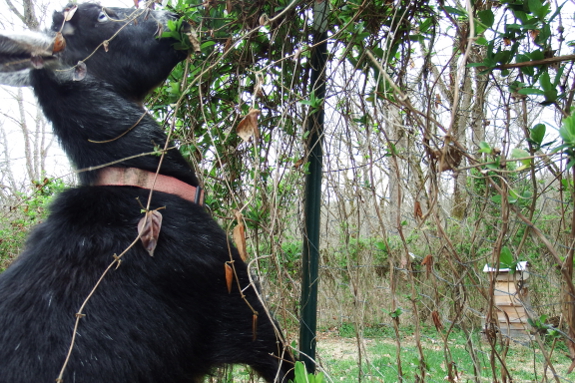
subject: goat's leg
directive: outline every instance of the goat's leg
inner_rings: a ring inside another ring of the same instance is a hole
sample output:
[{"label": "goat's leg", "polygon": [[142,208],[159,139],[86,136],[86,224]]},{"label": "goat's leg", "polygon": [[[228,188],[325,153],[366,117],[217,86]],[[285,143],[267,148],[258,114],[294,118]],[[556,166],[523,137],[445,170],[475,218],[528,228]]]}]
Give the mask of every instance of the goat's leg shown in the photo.
[{"label": "goat's leg", "polygon": [[246,364],[250,366],[268,382],[283,382],[287,383],[289,379],[293,379],[293,356],[286,346],[278,327],[269,317],[260,302],[254,290],[250,287],[244,291],[245,297],[253,309],[258,314],[254,313],[240,295],[233,293],[225,297],[224,304],[221,308],[223,318],[221,337],[218,341],[218,350],[220,363],[229,363]]}]

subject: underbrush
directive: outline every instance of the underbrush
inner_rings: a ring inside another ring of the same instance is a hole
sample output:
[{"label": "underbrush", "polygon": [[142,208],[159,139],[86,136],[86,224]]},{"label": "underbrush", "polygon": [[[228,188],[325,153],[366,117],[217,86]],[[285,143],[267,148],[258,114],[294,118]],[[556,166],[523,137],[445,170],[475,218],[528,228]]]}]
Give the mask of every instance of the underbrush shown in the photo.
[{"label": "underbrush", "polygon": [[45,219],[48,213],[48,208],[55,195],[65,188],[64,181],[47,178],[33,183],[33,192],[28,196],[22,194],[17,196],[18,199],[13,201],[0,216],[0,272],[4,271],[22,251],[24,247],[26,238],[31,229]]}]

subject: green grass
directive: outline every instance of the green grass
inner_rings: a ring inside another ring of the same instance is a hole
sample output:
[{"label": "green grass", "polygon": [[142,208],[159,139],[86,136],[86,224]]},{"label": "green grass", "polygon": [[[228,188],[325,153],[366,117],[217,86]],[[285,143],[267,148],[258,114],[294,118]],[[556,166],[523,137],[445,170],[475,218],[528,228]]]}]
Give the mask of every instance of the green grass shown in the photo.
[{"label": "green grass", "polygon": [[[379,331],[373,328],[365,332],[365,340],[367,356],[362,358],[362,380],[368,382],[399,382],[397,355],[397,347],[395,337],[391,335],[389,327],[379,327]],[[359,375],[357,344],[356,340],[348,336],[356,336],[353,325],[347,324],[339,327],[339,336],[319,341],[318,355],[327,373],[334,382],[357,382]],[[527,347],[513,343],[509,349],[505,362],[510,375],[515,382],[526,382],[541,381],[544,367],[544,358],[538,347]],[[426,366],[426,382],[442,382],[448,374],[443,339],[433,328],[424,328],[421,342]],[[449,360],[453,362],[453,370],[458,372],[462,382],[473,381],[475,376],[473,362],[466,344],[465,334],[457,329],[451,333],[447,342]],[[413,329],[409,327],[400,328],[401,342],[400,357],[404,381],[411,382],[416,380],[416,374],[420,375],[419,356],[413,335]],[[491,352],[489,344],[480,340],[479,335],[474,333],[472,341],[479,365],[479,375],[481,383],[495,381],[490,362]],[[570,361],[561,347],[556,347],[551,359],[559,376],[565,377]],[[496,362],[495,378],[501,381],[501,364]],[[501,352],[501,347],[496,347],[497,352]],[[547,345],[548,352],[552,349]]]}]

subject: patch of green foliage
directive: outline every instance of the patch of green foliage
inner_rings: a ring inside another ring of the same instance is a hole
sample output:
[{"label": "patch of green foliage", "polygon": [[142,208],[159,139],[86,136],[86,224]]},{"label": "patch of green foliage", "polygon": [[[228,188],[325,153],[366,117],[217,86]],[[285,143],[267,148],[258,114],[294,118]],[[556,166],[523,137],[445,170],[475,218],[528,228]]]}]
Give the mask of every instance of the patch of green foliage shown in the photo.
[{"label": "patch of green foliage", "polygon": [[26,237],[32,227],[42,222],[48,214],[48,207],[53,199],[54,195],[65,188],[65,184],[62,180],[46,178],[40,181],[33,181],[34,188],[33,192],[30,196],[20,195],[21,202],[12,207],[6,214],[0,217],[0,272],[5,270],[8,265],[14,260],[23,249]]}]

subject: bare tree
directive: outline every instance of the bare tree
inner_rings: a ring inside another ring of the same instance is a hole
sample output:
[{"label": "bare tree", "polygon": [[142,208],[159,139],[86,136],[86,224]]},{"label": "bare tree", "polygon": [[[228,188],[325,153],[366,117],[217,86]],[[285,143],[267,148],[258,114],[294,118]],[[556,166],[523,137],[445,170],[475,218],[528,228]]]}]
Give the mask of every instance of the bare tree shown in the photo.
[{"label": "bare tree", "polygon": [[[49,129],[49,125],[30,92],[20,89],[4,88],[3,92],[8,100],[0,108],[0,113],[4,118],[0,125],[0,142],[2,146],[0,153],[2,160],[0,164],[0,195],[4,198],[8,198],[20,192],[25,192],[29,187],[32,181],[41,179],[47,175],[51,175],[47,168],[47,158],[54,139]],[[29,0],[24,0],[20,3],[16,3],[11,0],[6,0],[6,5],[9,11],[2,15],[0,21],[5,29],[16,28],[21,29],[23,24],[25,28],[38,31],[47,13],[47,4]]]}]

